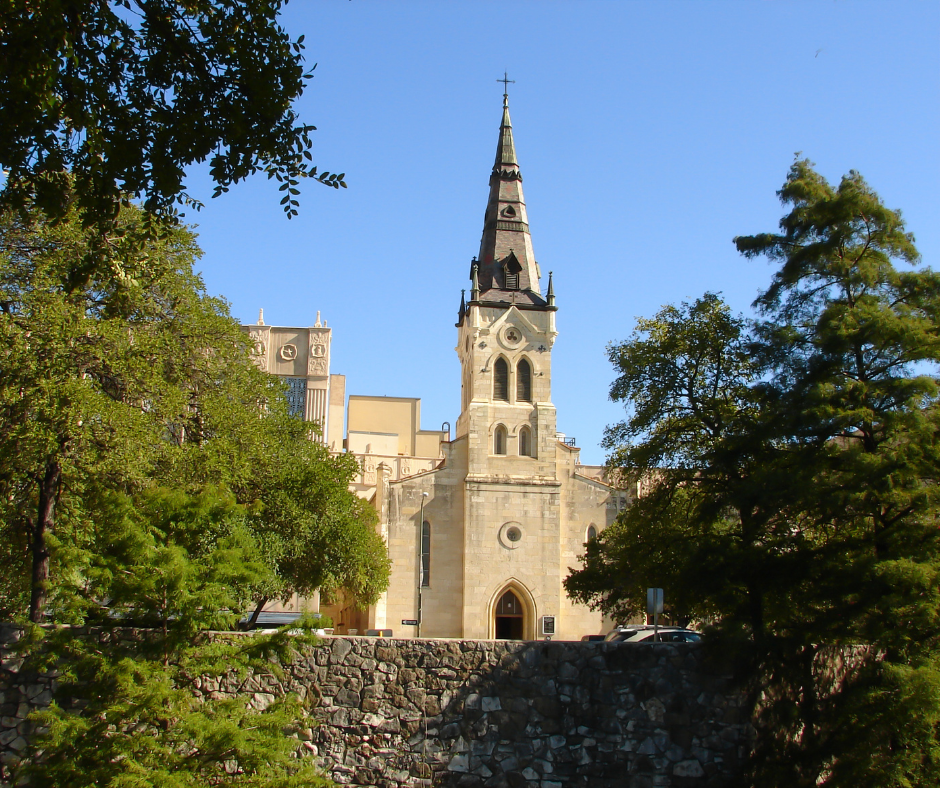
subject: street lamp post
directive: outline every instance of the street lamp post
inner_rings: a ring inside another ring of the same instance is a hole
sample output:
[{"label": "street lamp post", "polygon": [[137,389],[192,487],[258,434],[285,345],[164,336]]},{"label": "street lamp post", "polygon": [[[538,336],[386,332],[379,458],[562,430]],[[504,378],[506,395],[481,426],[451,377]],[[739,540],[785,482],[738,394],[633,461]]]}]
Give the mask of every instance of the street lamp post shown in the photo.
[{"label": "street lamp post", "polygon": [[418,541],[419,551],[417,596],[418,594],[417,617],[417,637],[421,637],[422,611],[422,588],[424,584],[424,547],[423,543],[424,525],[424,510],[425,502],[428,496],[428,492],[422,492],[420,514],[418,528]]}]

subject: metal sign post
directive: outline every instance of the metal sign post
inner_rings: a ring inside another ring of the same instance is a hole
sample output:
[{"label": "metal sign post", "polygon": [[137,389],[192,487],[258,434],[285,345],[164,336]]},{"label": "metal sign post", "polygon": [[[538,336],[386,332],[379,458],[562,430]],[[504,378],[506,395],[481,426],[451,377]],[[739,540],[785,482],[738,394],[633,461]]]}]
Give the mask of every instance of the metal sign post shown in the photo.
[{"label": "metal sign post", "polygon": [[659,616],[663,611],[664,593],[662,588],[648,588],[647,593],[647,616],[652,615],[654,620],[654,642],[658,642],[658,620]]}]

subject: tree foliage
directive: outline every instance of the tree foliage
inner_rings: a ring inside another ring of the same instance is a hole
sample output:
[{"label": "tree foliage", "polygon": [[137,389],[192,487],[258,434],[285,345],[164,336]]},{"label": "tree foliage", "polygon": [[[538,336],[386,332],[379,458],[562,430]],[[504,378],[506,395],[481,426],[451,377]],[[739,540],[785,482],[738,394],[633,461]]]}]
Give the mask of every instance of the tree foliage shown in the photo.
[{"label": "tree foliage", "polygon": [[172,216],[176,204],[193,202],[185,193],[184,176],[188,165],[209,160],[216,196],[259,170],[280,180],[287,217],[296,215],[300,179],[308,176],[335,188],[345,185],[342,174],[318,173],[311,156],[313,126],[300,123],[292,106],[313,74],[303,66],[303,35],[293,42],[276,20],[283,0],[60,0],[56,2],[26,3],[8,1],[0,5],[0,109],[0,163],[7,174],[1,198],[7,205],[39,207],[48,217],[61,218],[76,204],[83,223],[109,231],[121,205],[138,198],[149,213]]},{"label": "tree foliage", "polygon": [[[347,489],[356,468],[352,457],[333,457],[287,409],[282,384],[256,367],[247,338],[220,300],[209,297],[191,267],[198,252],[192,234],[180,225],[160,238],[149,238],[141,210],[127,206],[107,239],[120,277],[95,269],[79,289],[70,281],[71,262],[100,237],[73,213],[54,223],[38,212],[0,214],[0,419],[0,609],[6,618],[31,621],[23,647],[35,667],[54,666],[60,673],[58,703],[38,718],[49,731],[38,738],[27,765],[36,785],[320,785],[324,782],[296,756],[297,740],[283,736],[305,713],[298,699],[286,698],[261,711],[230,695],[199,698],[197,683],[271,669],[267,657],[276,652],[285,657],[302,644],[283,635],[228,640],[211,632],[231,630],[262,600],[326,588],[346,588],[362,603],[372,602],[388,583],[388,559],[371,509]],[[137,636],[123,636],[128,627],[141,628]]]},{"label": "tree foliage", "polygon": [[[641,480],[645,495],[593,544],[566,584],[573,596],[618,614],[638,614],[646,586],[664,586],[675,615],[714,622],[715,641],[735,651],[739,667],[750,679],[759,739],[748,778],[753,785],[934,785],[940,778],[940,543],[938,539],[940,279],[931,269],[897,270],[894,263],[916,264],[920,258],[898,212],[886,209],[858,173],[851,173],[834,189],[804,160],[796,160],[779,195],[787,210],[779,232],[734,239],[746,256],[765,256],[780,264],[770,286],[757,300],[758,320],[735,319],[713,294],[640,323],[636,335],[608,351],[619,375],[610,392],[632,406],[630,419],[607,430],[611,463]],[[837,670],[834,655],[848,649],[853,656]],[[847,733],[864,726],[868,733],[857,739]]]},{"label": "tree foliage", "polygon": [[83,229],[77,220],[55,223],[7,214],[0,221],[0,329],[6,372],[0,385],[0,462],[5,560],[12,571],[5,575],[2,597],[9,615],[22,611],[28,590],[32,620],[39,622],[56,592],[57,577],[74,570],[79,550],[99,550],[104,543],[96,507],[113,492],[133,495],[160,484],[194,495],[208,488],[228,490],[245,509],[244,522],[268,571],[255,580],[255,598],[278,597],[322,587],[346,587],[370,603],[387,584],[388,561],[371,511],[347,489],[355,468],[349,457],[331,457],[326,447],[309,439],[309,426],[288,415],[280,384],[254,366],[246,338],[221,301],[207,296],[190,267],[197,251],[192,234],[180,227],[139,254],[136,240],[122,244],[140,230],[141,213],[128,207],[121,218],[122,235],[114,237],[115,259],[121,260],[122,278],[95,274],[81,290],[68,287],[69,265],[95,231]]},{"label": "tree foliage", "polygon": [[[85,551],[59,588],[57,600],[74,620],[93,623],[93,627],[62,627],[46,633],[41,643],[29,643],[27,669],[55,669],[58,675],[55,699],[49,708],[33,715],[41,730],[31,739],[29,756],[9,774],[12,781],[23,775],[33,784],[64,788],[77,785],[246,786],[324,786],[332,784],[300,756],[298,739],[289,735],[306,723],[307,709],[298,696],[286,695],[259,709],[251,705],[252,696],[236,691],[250,672],[279,674],[278,661],[289,661],[311,638],[285,635],[234,637],[210,631],[232,629],[249,599],[252,583],[266,571],[241,509],[228,494],[211,490],[195,495],[155,488],[134,498],[112,492],[96,509],[96,528],[107,550]],[[108,616],[100,615],[106,599]]]}]

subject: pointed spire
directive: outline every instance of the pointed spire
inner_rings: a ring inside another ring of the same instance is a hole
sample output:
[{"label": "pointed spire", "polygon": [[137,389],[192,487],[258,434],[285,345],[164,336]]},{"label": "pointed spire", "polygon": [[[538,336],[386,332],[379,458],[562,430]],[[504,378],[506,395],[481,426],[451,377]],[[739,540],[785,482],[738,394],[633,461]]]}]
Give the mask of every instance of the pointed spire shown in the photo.
[{"label": "pointed spire", "polygon": [[479,266],[475,257],[471,267],[471,293],[470,298],[471,302],[478,301],[480,294],[478,275]]},{"label": "pointed spire", "polygon": [[555,306],[555,297],[553,287],[553,273],[551,270],[549,274],[549,279],[546,296],[546,301],[548,306]]},{"label": "pointed spire", "polygon": [[[494,166],[490,178],[490,189],[479,255],[479,293],[475,296],[471,290],[471,302],[480,299],[491,302],[527,304],[531,307],[544,307],[530,234],[519,166],[515,148],[508,103],[508,94],[504,89],[502,118]],[[505,75],[500,81],[507,86],[511,82]]]},{"label": "pointed spire", "polygon": [[504,93],[503,100],[503,115],[500,129],[500,133],[494,170],[498,170],[508,166],[518,166],[515,150],[508,104],[508,95]]},{"label": "pointed spire", "polygon": [[265,325],[263,315],[263,308],[259,309],[259,315],[257,325],[261,326]]},{"label": "pointed spire", "polygon": [[458,326],[462,322],[466,313],[465,292],[466,292],[463,288],[461,291],[461,300],[459,309],[458,314]]}]

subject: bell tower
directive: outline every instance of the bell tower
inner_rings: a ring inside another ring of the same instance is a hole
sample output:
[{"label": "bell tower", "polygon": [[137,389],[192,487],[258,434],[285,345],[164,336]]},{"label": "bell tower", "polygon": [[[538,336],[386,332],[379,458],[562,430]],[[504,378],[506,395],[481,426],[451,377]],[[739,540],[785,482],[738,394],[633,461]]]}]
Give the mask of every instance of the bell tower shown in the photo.
[{"label": "bell tower", "polygon": [[556,415],[551,400],[551,350],[556,336],[554,294],[550,273],[545,296],[541,293],[539,267],[534,255],[508,104],[508,94],[504,92],[502,117],[495,160],[489,181],[490,186],[479,253],[470,264],[469,300],[462,294],[458,317],[458,343],[456,348],[461,364],[461,413],[456,426],[456,438],[468,438],[468,478],[535,477],[554,480],[556,463]]}]

